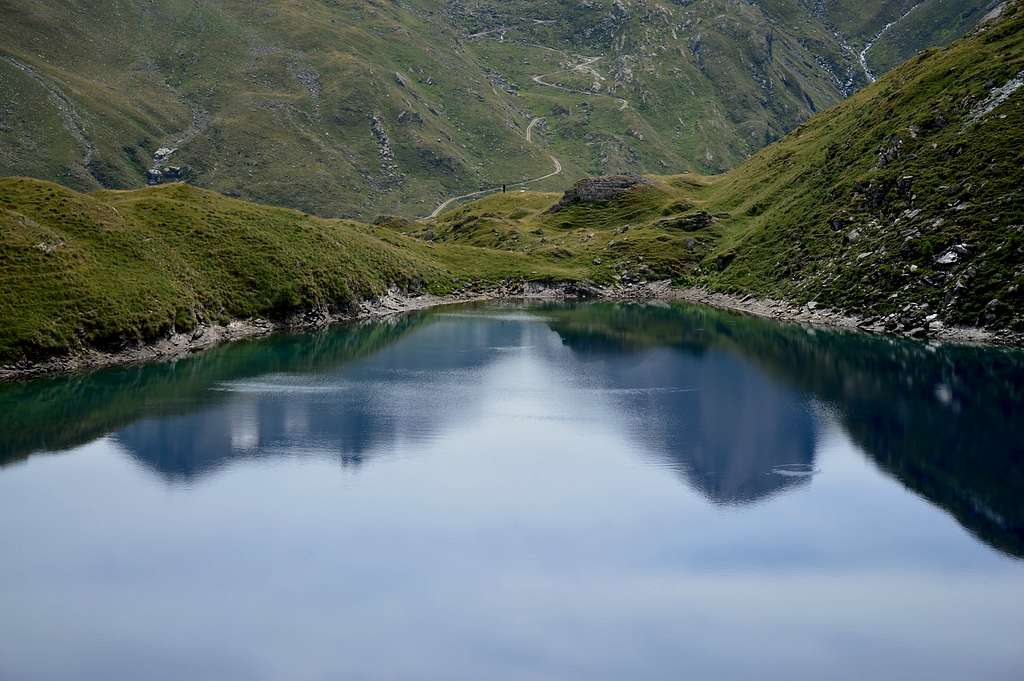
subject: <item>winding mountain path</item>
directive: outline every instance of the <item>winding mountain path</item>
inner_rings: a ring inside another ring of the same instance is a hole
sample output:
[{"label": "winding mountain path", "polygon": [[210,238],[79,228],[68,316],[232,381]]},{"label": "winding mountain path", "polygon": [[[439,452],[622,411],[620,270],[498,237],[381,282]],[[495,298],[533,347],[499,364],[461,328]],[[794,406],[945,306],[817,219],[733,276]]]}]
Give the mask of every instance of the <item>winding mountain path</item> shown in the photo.
[{"label": "winding mountain path", "polygon": [[[628,100],[605,93],[565,87],[557,84],[546,82],[543,78],[570,71],[592,74],[598,80],[605,79],[591,66],[602,58],[600,57],[583,57],[581,61],[567,69],[563,69],[551,73],[533,76],[532,81],[539,85],[585,96],[611,98],[619,103],[619,110],[623,111],[630,107]],[[503,186],[495,186],[462,195],[451,197],[442,202],[429,214],[418,219],[420,221],[434,219],[450,206],[461,201],[480,197],[500,191]],[[553,171],[535,178],[505,184],[505,188],[516,188],[539,182],[563,173],[562,162],[555,156],[549,153],[549,157],[553,164]],[[544,120],[543,116],[531,119],[525,131],[525,140],[532,145],[534,128]],[[467,36],[471,39],[486,38],[498,28]],[[541,47],[569,56],[563,51],[539,45],[535,47]]]},{"label": "winding mountain path", "polygon": [[[521,187],[544,180],[561,174],[563,170],[560,160],[550,153],[549,157],[553,164],[553,169],[550,173],[534,178],[492,187],[461,195],[448,198],[434,209],[430,214],[419,219],[419,222],[435,218],[449,206],[460,201],[479,197],[501,191],[503,186],[507,188]],[[525,138],[528,143],[533,143],[532,133],[536,125],[543,121],[543,117],[534,117],[529,123],[525,132]]]},{"label": "winding mountain path", "polygon": [[589,73],[602,80],[604,80],[591,65],[601,59],[601,57],[587,57],[580,63],[568,69],[564,69],[550,73],[534,76],[530,79],[535,83],[539,85],[571,93],[594,97],[607,97],[613,99],[619,103],[619,111],[625,111],[629,106],[628,100],[605,93],[572,88],[552,83],[546,82],[544,78],[568,71],[576,71],[584,73]]},{"label": "winding mountain path", "polygon": [[532,119],[526,129],[525,136],[527,142],[532,144],[532,136],[533,128],[540,122],[544,120],[542,117],[537,117]]}]

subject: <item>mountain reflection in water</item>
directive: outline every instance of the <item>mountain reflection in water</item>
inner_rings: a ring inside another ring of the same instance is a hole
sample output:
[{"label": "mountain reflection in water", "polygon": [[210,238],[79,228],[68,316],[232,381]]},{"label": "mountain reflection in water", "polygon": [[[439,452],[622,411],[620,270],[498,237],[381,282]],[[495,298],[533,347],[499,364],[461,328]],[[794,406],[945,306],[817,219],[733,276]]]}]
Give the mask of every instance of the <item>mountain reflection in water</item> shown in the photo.
[{"label": "mountain reflection in water", "polygon": [[1006,553],[1024,557],[1024,451],[1017,429],[1024,415],[1024,354],[1014,351],[929,345],[846,333],[816,331],[689,306],[598,303],[475,307],[430,311],[384,321],[228,346],[177,363],[127,368],[0,387],[0,461],[11,463],[41,451],[60,451],[110,434],[139,462],[174,483],[192,483],[232,462],[261,457],[332,457],[345,466],[362,466],[397,442],[425,444],[480,415],[490,367],[510,353],[527,353],[570,386],[574,409],[547,417],[614,421],[642,455],[674,471],[713,504],[749,504],[813,483],[819,424],[832,417],[881,469],[949,512],[977,536]]}]

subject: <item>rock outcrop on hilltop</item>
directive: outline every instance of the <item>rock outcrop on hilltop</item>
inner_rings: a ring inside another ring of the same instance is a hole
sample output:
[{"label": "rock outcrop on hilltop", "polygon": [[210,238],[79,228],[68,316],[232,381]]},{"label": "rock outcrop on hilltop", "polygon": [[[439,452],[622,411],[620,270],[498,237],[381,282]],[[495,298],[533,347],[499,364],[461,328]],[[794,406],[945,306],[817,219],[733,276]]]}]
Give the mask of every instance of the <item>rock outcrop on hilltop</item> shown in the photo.
[{"label": "rock outcrop on hilltop", "polygon": [[566,191],[560,201],[551,208],[550,212],[555,213],[571,205],[581,203],[594,203],[608,201],[636,187],[651,184],[649,180],[638,175],[610,175],[583,179],[579,181]]}]

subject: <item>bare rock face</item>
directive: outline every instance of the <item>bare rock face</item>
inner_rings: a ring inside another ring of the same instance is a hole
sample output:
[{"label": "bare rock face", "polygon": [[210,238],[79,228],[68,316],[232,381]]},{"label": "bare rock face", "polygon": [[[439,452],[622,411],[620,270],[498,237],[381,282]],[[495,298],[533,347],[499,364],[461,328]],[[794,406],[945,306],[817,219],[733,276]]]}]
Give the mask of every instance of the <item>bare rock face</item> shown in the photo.
[{"label": "bare rock face", "polygon": [[555,213],[571,205],[579,203],[594,203],[607,201],[637,186],[650,185],[650,181],[638,175],[611,175],[580,180],[573,187],[566,191],[560,201],[551,208],[550,212]]}]

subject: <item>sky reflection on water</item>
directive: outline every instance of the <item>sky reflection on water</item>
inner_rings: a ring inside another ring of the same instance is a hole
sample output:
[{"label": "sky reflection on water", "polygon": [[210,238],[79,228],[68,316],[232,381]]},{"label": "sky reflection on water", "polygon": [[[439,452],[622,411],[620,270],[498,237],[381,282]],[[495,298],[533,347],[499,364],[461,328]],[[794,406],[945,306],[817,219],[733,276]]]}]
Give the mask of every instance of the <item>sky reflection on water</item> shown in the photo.
[{"label": "sky reflection on water", "polygon": [[219,350],[173,365],[129,369],[0,388],[0,532],[6,550],[0,574],[0,678],[25,679],[667,679],[671,678],[1016,679],[1024,677],[1024,569],[1022,537],[1024,459],[1015,426],[1021,413],[1024,360],[1019,353],[927,346],[806,330],[689,307],[551,305],[460,308],[308,336],[280,337]]}]

